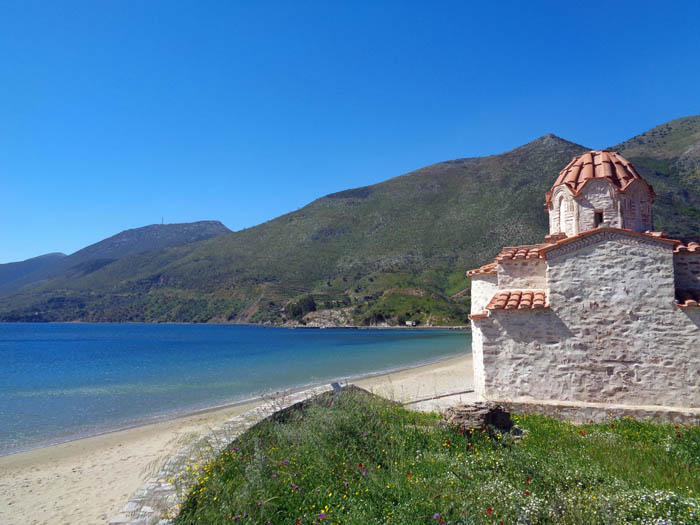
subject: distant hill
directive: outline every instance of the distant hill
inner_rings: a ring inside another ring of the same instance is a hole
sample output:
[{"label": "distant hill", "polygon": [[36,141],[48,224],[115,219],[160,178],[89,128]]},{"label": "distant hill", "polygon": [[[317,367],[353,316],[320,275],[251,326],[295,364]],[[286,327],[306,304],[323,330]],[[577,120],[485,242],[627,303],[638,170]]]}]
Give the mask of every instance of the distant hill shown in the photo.
[{"label": "distant hill", "polygon": [[28,275],[50,272],[59,265],[66,255],[62,253],[51,253],[22,261],[4,264],[0,264],[0,294],[15,290],[22,286],[22,282]]},{"label": "distant hill", "polygon": [[[550,134],[503,154],[441,162],[371,186],[352,189],[325,196],[296,211],[248,229],[193,244],[187,244],[129,256],[82,275],[63,275],[0,301],[0,320],[20,320],[284,322],[315,309],[307,317],[360,324],[418,322],[437,324],[465,324],[469,301],[464,270],[488,262],[503,245],[541,242],[549,226],[544,208],[544,193],[551,187],[559,171],[575,156],[589,149]],[[700,231],[700,192],[694,187],[693,148],[699,145],[700,117],[692,117],[670,122],[663,138],[648,132],[618,146],[655,188],[657,196],[654,206],[657,228],[682,237]]]},{"label": "distant hill", "polygon": [[76,278],[86,275],[119,259],[144,252],[201,241],[232,232],[218,221],[200,221],[191,223],[153,225],[127,230],[82,249],[70,255],[60,254],[50,254],[20,262],[0,265],[0,293],[7,294],[29,284],[60,276]]}]

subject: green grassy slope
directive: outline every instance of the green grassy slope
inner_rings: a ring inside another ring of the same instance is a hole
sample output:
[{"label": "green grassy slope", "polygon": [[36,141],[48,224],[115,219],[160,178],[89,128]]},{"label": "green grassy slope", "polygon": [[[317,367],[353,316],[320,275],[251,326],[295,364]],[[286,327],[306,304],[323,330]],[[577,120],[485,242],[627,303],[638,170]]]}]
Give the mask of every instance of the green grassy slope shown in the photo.
[{"label": "green grassy slope", "polygon": [[700,427],[620,419],[580,426],[539,416],[514,416],[515,423],[526,432],[520,440],[489,425],[485,430],[465,430],[439,420],[439,414],[422,414],[360,392],[347,391],[336,398],[322,397],[306,402],[301,409],[282,412],[246,431],[210,461],[191,460],[184,471],[170,481],[186,495],[174,524],[297,523],[440,525],[554,524],[561,525],[601,524],[688,524],[700,522]]},{"label": "green grassy slope", "polygon": [[[440,312],[439,323],[465,324],[469,294],[454,299],[450,296],[469,286],[463,271],[487,262],[505,245],[540,242],[547,231],[547,215],[543,212],[544,195],[564,165],[587,148],[548,134],[524,146],[499,155],[442,162],[375,185],[344,191],[318,199],[301,209],[252,228],[200,242],[123,258],[83,275],[65,275],[0,301],[0,320],[185,321],[283,322],[285,303],[310,292],[320,307],[351,307],[356,324],[385,320],[393,324],[407,318],[428,321],[431,309]],[[657,228],[682,237],[700,231],[700,193],[694,187],[692,171],[681,169],[698,139],[700,119],[693,117],[670,123],[671,131],[661,138],[630,140],[618,147],[654,186],[658,196],[654,207]],[[426,291],[422,297],[400,291],[411,288]]]}]

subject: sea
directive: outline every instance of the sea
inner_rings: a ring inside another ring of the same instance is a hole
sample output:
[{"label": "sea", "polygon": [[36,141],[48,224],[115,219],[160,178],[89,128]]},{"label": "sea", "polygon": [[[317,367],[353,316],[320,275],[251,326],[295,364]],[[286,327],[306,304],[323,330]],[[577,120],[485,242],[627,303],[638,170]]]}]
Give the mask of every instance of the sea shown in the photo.
[{"label": "sea", "polygon": [[277,392],[408,368],[471,352],[470,332],[457,330],[379,329],[301,329],[232,325],[163,324],[0,323],[0,456],[175,417],[205,409],[237,403],[263,396],[274,396]]}]

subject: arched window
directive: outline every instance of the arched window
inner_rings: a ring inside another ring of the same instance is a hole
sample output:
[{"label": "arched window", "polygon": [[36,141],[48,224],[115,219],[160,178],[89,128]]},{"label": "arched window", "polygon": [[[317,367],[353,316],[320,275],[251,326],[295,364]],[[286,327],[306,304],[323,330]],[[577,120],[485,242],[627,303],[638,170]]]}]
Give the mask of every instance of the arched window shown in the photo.
[{"label": "arched window", "polygon": [[564,232],[565,228],[565,207],[566,201],[563,195],[559,197],[558,212],[559,212],[558,223],[558,232]]}]

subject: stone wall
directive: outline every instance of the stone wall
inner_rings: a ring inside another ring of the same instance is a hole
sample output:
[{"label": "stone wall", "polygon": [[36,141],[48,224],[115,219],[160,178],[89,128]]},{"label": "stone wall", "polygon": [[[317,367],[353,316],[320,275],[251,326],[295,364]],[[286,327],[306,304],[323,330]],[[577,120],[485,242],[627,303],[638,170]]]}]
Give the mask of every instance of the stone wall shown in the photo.
[{"label": "stone wall", "polygon": [[497,291],[498,287],[498,276],[495,274],[482,274],[473,276],[471,282],[471,309],[470,314],[479,313],[483,311],[488,303]]},{"label": "stone wall", "polygon": [[610,182],[604,179],[595,179],[587,182],[583,188],[580,195],[577,199],[579,210],[578,216],[579,232],[590,230],[598,226],[595,222],[595,212],[599,211],[603,212],[603,221],[614,227],[622,228],[622,218],[620,214],[618,195]]},{"label": "stone wall", "polygon": [[680,309],[674,305],[674,267],[672,244],[619,232],[603,230],[551,250],[547,254],[548,298],[551,308],[543,310],[509,310],[491,311],[489,318],[474,321],[473,347],[476,392],[487,399],[500,401],[557,400],[572,402],[597,402],[633,405],[700,407],[700,309]]},{"label": "stone wall", "polygon": [[595,215],[597,211],[603,212],[603,221],[613,227],[630,229],[639,232],[653,230],[651,208],[652,196],[648,186],[644,182],[635,181],[622,193],[608,179],[591,179],[583,186],[578,194],[574,196],[567,186],[561,185],[554,188],[551,199],[552,207],[549,211],[550,234],[563,232],[570,236],[596,228]]},{"label": "stone wall", "polygon": [[497,267],[498,275],[498,289],[502,290],[517,289],[544,289],[546,285],[546,267],[544,259],[534,259],[530,260],[521,260],[505,261]]},{"label": "stone wall", "polygon": [[553,189],[552,199],[553,207],[549,210],[550,224],[550,234],[564,232],[568,236],[572,236],[578,233],[576,229],[577,223],[577,207],[573,195],[567,186],[561,185]]},{"label": "stone wall", "polygon": [[640,181],[636,181],[629,186],[622,198],[621,205],[621,209],[623,217],[623,228],[641,232],[649,230],[653,230],[653,223],[651,209],[652,197],[648,186],[644,183]]}]

